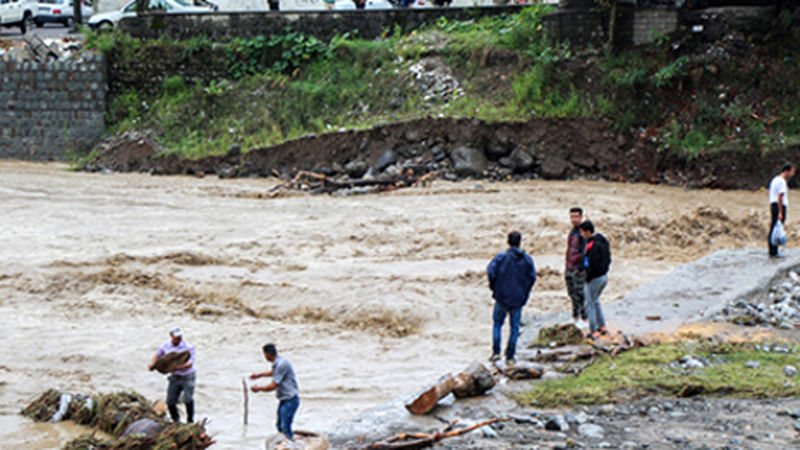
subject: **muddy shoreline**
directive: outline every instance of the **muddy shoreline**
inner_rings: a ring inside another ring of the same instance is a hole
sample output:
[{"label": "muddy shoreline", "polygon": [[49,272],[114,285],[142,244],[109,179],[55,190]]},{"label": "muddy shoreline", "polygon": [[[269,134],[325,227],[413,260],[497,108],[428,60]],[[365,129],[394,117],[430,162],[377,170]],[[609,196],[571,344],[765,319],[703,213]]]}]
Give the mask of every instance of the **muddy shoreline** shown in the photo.
[{"label": "muddy shoreline", "polygon": [[602,119],[581,118],[533,119],[523,122],[489,122],[464,118],[425,118],[376,126],[370,129],[341,131],[303,137],[274,146],[255,149],[244,153],[236,144],[224,155],[191,160],[165,153],[155,138],[137,133],[128,133],[106,140],[97,147],[97,156],[83,166],[86,171],[138,172],[160,175],[216,175],[222,178],[278,176],[288,180],[301,170],[312,171],[326,175],[355,179],[367,176],[393,175],[411,167],[417,175],[435,172],[445,180],[474,179],[509,180],[534,179],[602,179],[610,181],[643,182],[684,186],[694,188],[754,189],[764,186],[777,169],[797,152],[797,147],[786,147],[770,151],[739,149],[690,156],[667,150],[659,150],[647,141],[615,132],[610,123]]}]

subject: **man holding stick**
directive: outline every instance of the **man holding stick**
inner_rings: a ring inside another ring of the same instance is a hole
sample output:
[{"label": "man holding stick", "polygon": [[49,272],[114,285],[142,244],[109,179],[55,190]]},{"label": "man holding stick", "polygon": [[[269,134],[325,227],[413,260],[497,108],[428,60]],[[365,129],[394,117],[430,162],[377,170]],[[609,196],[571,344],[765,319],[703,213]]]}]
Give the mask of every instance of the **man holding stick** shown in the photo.
[{"label": "man holding stick", "polygon": [[266,360],[272,363],[272,370],[261,373],[254,373],[249,376],[251,380],[266,377],[272,377],[273,381],[266,386],[251,386],[251,392],[268,392],[274,390],[279,401],[277,412],[277,429],[289,439],[293,439],[292,423],[296,412],[300,405],[299,388],[293,367],[288,360],[278,355],[275,345],[270,343],[263,346],[262,350]]}]

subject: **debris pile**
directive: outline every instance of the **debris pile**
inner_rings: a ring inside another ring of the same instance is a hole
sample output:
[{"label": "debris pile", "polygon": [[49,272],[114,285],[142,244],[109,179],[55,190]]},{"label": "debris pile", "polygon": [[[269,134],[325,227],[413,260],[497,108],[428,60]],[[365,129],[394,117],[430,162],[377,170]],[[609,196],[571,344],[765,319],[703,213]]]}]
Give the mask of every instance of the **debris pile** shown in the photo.
[{"label": "debris pile", "polygon": [[163,419],[164,411],[160,412],[138,393],[132,392],[121,392],[91,396],[72,394],[50,389],[42,394],[21,411],[22,415],[40,422],[46,421],[53,422],[64,420],[72,420],[79,424],[92,427],[114,436],[115,440],[106,440],[97,438],[93,435],[82,436],[65,445],[64,449],[115,449],[184,448],[203,449],[213,444],[213,440],[205,433],[205,421],[194,424],[169,424]]},{"label": "debris pile", "polygon": [[442,103],[447,103],[463,95],[463,90],[447,64],[443,61],[441,57],[429,57],[423,59],[409,67],[409,70],[414,77],[416,85],[420,88],[424,101],[429,104]]},{"label": "debris pile", "polygon": [[767,291],[750,300],[738,300],[723,308],[721,312],[714,316],[713,320],[730,322],[738,325],[751,326],[764,326],[790,330],[800,326],[800,275],[795,269],[788,272],[785,278],[772,285]]},{"label": "debris pile", "polygon": [[537,344],[552,347],[558,347],[568,345],[576,345],[582,343],[584,340],[584,335],[575,325],[570,323],[541,328],[539,332]]},{"label": "debris pile", "polygon": [[42,39],[35,35],[31,34],[25,34],[20,41],[0,41],[0,59],[7,61],[28,62],[45,62],[64,61],[77,62],[81,60],[83,55],[83,40],[76,38],[66,37],[59,39]]}]

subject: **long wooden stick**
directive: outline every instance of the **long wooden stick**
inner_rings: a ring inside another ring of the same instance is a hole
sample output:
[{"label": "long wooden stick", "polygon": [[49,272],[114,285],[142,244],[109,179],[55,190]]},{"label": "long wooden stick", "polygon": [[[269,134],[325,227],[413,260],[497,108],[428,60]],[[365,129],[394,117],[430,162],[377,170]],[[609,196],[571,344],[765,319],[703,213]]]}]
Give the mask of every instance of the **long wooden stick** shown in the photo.
[{"label": "long wooden stick", "polygon": [[[483,422],[477,423],[462,429],[450,431],[457,421],[452,422],[442,429],[429,434],[406,433],[402,433],[385,441],[374,443],[368,446],[367,449],[394,450],[406,450],[426,448],[432,446],[440,440],[464,434],[474,430],[497,422],[510,420],[509,416],[504,418],[494,418]],[[413,440],[405,440],[411,438]]]},{"label": "long wooden stick", "polygon": [[243,421],[244,425],[248,425],[248,402],[249,404],[248,387],[245,379],[243,376],[242,380],[243,394],[244,398],[244,402]]}]

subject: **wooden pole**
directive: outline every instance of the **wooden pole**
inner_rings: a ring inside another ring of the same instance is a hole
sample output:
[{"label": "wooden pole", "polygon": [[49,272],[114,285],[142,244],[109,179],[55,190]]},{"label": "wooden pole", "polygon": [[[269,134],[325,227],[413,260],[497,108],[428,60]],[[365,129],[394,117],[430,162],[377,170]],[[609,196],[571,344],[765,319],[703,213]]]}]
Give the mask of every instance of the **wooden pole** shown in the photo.
[{"label": "wooden pole", "polygon": [[243,421],[244,425],[248,425],[248,405],[249,401],[248,392],[248,387],[246,381],[246,380],[243,376],[242,381],[242,382],[244,401]]}]

